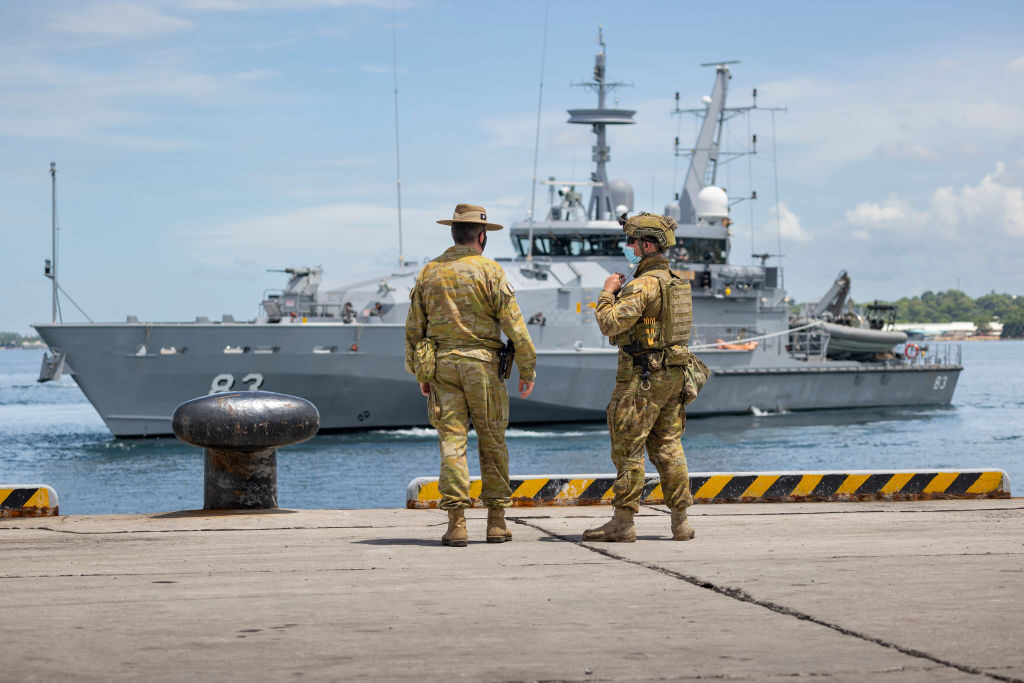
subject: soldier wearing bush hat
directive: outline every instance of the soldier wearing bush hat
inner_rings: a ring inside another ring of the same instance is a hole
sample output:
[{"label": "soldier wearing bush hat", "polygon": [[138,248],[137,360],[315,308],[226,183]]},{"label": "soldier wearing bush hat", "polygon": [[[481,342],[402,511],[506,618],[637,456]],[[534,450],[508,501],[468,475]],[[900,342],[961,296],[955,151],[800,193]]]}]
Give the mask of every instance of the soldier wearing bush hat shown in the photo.
[{"label": "soldier wearing bush hat", "polygon": [[429,421],[438,431],[441,455],[439,486],[441,497],[440,507],[448,512],[448,527],[440,542],[446,546],[466,546],[468,537],[464,511],[471,503],[466,448],[470,420],[477,433],[482,481],[481,499],[489,511],[485,537],[489,543],[512,540],[504,520],[504,509],[511,504],[507,448],[504,435],[508,422],[508,396],[504,381],[497,373],[502,331],[513,342],[518,370],[520,398],[527,398],[534,388],[536,352],[515,297],[515,291],[500,264],[482,256],[489,231],[501,230],[503,226],[489,221],[485,208],[469,204],[457,204],[452,218],[436,221],[450,227],[454,245],[422,268],[410,293],[411,302],[406,323],[406,369],[417,377],[422,395],[426,396]]}]

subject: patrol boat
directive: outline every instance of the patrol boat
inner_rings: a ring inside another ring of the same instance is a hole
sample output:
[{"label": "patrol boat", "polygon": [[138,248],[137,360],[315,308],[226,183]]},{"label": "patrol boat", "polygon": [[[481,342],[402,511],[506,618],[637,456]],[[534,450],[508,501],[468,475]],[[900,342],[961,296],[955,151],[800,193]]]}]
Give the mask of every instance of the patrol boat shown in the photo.
[{"label": "patrol boat", "polygon": [[[321,266],[287,268],[288,285],[263,299],[261,317],[251,322],[197,317],[194,322],[144,322],[130,315],[124,323],[58,323],[34,325],[53,353],[45,357],[40,380],[53,379],[67,369],[115,436],[170,435],[170,419],[176,405],[198,396],[219,392],[262,389],[305,397],[318,407],[323,430],[402,427],[427,424],[426,405],[412,377],[404,371],[404,323],[418,266],[405,263],[401,268],[323,291]],[[698,113],[703,119],[683,186],[664,211],[678,219],[677,245],[669,254],[673,267],[692,282],[693,324],[690,347],[713,370],[713,376],[688,411],[689,415],[949,404],[961,371],[959,346],[949,346],[911,357],[885,348],[851,358],[829,353],[830,336],[822,318],[791,325],[780,265],[766,265],[771,255],[761,255],[760,264],[739,265],[732,262],[728,195],[716,182],[723,126],[729,117],[758,108],[725,106],[731,63],[716,63],[713,88]],[[628,266],[621,251],[625,238],[616,217],[634,210],[633,190],[626,181],[608,179],[608,126],[633,125],[634,111],[607,106],[606,96],[619,83],[607,82],[603,39],[591,81],[583,83],[597,94],[597,108],[569,110],[568,123],[590,126],[595,136],[593,173],[586,182],[547,180],[552,203],[544,218],[517,221],[508,228],[516,256],[500,261],[515,289],[538,353],[537,385],[527,400],[511,399],[510,418],[516,424],[601,420],[614,382],[617,351],[601,334],[594,318],[595,303],[607,276]],[[585,205],[581,188],[591,190]]]}]

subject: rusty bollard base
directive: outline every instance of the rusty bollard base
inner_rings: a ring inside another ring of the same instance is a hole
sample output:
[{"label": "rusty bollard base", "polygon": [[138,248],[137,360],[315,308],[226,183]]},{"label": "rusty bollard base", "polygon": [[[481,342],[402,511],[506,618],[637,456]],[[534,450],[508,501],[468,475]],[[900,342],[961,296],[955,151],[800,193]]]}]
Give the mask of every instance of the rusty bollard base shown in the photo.
[{"label": "rusty bollard base", "polygon": [[0,484],[0,518],[15,517],[54,516],[59,515],[59,506],[57,493],[54,489],[46,485],[26,484]]},{"label": "rusty bollard base", "polygon": [[265,509],[277,507],[276,448],[312,439],[319,427],[319,415],[314,405],[304,399],[283,394],[256,391],[221,393],[194,399],[179,405],[172,416],[172,428],[177,437],[186,443],[205,449],[204,488],[204,510],[243,509]]}]

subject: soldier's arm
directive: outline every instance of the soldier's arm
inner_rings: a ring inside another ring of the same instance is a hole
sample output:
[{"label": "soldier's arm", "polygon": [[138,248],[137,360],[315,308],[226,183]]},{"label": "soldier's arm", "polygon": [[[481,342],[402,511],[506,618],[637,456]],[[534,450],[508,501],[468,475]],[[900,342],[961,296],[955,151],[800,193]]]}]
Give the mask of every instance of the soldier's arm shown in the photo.
[{"label": "soldier's arm", "polygon": [[536,358],[536,351],[514,294],[515,290],[502,273],[498,286],[497,310],[500,327],[507,337],[513,342],[516,351],[515,360],[521,381],[529,383],[533,382],[535,378]]},{"label": "soldier's arm", "polygon": [[405,370],[414,375],[413,362],[414,350],[417,343],[426,336],[427,326],[427,320],[425,308],[422,300],[421,287],[417,281],[410,294],[410,302],[405,329]]},{"label": "soldier's arm", "polygon": [[611,337],[631,329],[642,314],[649,302],[654,290],[647,281],[651,279],[642,277],[634,280],[621,289],[617,298],[614,294],[605,290],[600,293],[596,306],[595,315],[599,328],[604,335]]}]

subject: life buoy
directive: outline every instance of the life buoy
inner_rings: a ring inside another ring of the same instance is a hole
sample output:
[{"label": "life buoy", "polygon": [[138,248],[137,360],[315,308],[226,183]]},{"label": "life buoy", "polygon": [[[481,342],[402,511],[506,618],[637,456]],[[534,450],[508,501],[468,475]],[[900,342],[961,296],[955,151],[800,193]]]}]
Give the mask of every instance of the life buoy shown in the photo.
[{"label": "life buoy", "polygon": [[743,343],[729,343],[717,338],[717,348],[725,350],[754,351],[757,347],[759,342],[754,341]]},{"label": "life buoy", "polygon": [[908,342],[905,346],[904,350],[904,354],[907,359],[912,360],[916,359],[920,353],[920,347],[916,344],[912,342]]}]

